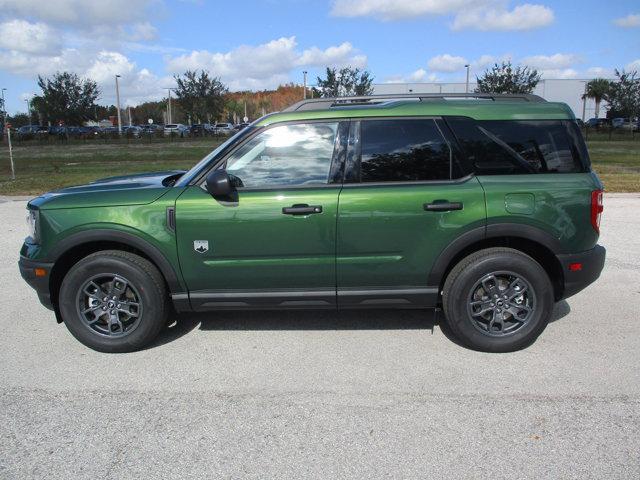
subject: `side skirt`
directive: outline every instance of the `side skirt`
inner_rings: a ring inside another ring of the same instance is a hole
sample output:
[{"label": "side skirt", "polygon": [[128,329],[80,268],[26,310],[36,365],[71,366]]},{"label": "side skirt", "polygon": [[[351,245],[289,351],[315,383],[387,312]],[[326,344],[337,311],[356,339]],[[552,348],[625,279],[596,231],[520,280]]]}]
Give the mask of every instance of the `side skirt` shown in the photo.
[{"label": "side skirt", "polygon": [[424,288],[377,288],[373,289],[363,288],[331,289],[266,290],[202,291],[196,291],[189,294],[173,294],[172,298],[176,307],[180,311],[187,311],[186,302],[190,303],[191,310],[196,311],[225,310],[308,309],[401,308],[431,308],[437,306],[438,300],[438,287],[426,287]]},{"label": "side skirt", "polygon": [[343,309],[360,308],[427,308],[435,307],[438,302],[438,287],[425,287],[423,288],[379,288],[371,289],[355,288],[339,289],[337,293],[339,308]]}]

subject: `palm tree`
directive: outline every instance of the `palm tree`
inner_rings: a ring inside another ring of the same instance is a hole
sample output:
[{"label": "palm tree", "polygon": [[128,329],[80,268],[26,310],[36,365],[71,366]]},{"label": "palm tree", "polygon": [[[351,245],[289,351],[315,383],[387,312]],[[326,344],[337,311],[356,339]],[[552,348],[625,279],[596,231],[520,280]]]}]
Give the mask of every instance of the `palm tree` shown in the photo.
[{"label": "palm tree", "polygon": [[606,100],[611,87],[611,81],[603,78],[596,78],[589,81],[586,85],[585,93],[582,98],[589,98],[594,99],[595,103],[595,117],[599,119],[599,114],[600,106],[602,99]]}]

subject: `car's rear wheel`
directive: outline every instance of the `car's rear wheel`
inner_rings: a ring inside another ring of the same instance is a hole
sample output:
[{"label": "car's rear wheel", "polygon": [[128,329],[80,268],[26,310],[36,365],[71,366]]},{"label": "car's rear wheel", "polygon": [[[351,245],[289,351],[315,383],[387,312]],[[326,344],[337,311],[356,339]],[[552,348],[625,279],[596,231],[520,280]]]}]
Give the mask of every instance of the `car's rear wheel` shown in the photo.
[{"label": "car's rear wheel", "polygon": [[443,308],[447,323],[453,333],[466,345],[474,349],[490,352],[507,352],[522,349],[534,342],[548,324],[552,312],[554,301],[553,288],[546,272],[539,263],[529,256],[517,250],[506,248],[490,248],[470,255],[462,260],[452,269],[445,282],[443,290]]},{"label": "car's rear wheel", "polygon": [[111,250],[97,252],[86,257],[73,266],[66,275],[61,286],[59,298],[60,311],[65,324],[74,337],[87,346],[98,351],[111,353],[135,351],[147,346],[158,334],[166,323],[168,309],[166,290],[162,276],[155,266],[147,260],[137,255],[123,251]]}]

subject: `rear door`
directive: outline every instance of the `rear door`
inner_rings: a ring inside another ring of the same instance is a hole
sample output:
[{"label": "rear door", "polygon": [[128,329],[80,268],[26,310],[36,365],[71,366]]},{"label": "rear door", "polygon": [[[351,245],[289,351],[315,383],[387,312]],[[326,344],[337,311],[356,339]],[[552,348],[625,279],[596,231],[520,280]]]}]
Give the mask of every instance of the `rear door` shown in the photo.
[{"label": "rear door", "polygon": [[476,178],[464,174],[456,158],[455,146],[443,122],[435,118],[408,118],[404,119],[369,119],[353,122],[344,185],[340,195],[338,216],[337,265],[338,303],[340,307],[379,306],[403,306],[410,307],[433,306],[437,301],[438,285],[429,285],[427,279],[434,262],[445,247],[467,231],[484,227],[486,216],[483,190]]}]

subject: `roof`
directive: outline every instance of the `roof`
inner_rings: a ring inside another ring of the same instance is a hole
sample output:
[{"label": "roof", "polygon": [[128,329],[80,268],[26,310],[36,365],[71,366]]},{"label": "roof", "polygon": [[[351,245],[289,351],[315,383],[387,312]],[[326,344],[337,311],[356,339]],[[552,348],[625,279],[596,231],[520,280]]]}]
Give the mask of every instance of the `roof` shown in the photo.
[{"label": "roof", "polygon": [[466,95],[445,94],[441,95],[404,95],[359,97],[307,100],[298,103],[281,112],[268,115],[257,122],[258,127],[280,122],[306,120],[353,118],[380,117],[428,116],[464,116],[479,120],[571,120],[575,118],[573,112],[566,104],[557,102],[547,102],[542,98],[532,95],[482,95],[474,94]]}]

